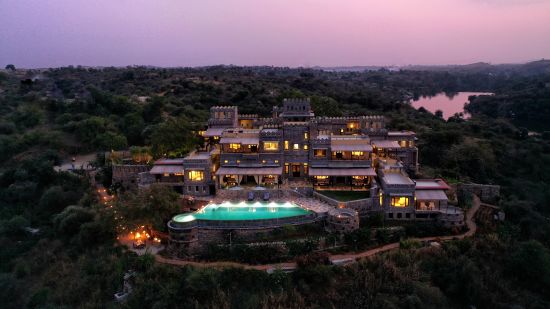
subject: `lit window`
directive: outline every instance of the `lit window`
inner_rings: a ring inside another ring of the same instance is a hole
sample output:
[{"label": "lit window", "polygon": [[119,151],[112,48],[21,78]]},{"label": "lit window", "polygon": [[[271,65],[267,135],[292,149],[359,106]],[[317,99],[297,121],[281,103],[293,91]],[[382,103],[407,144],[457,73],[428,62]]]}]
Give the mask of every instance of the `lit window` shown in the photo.
[{"label": "lit window", "polygon": [[392,197],[391,200],[391,206],[396,207],[407,207],[409,203],[409,198],[407,197]]},{"label": "lit window", "polygon": [[293,150],[299,150],[300,149],[300,145],[298,144],[293,144]]},{"label": "lit window", "polygon": [[363,152],[361,151],[352,151],[352,156],[363,156]]},{"label": "lit window", "polygon": [[306,144],[304,144],[303,148],[304,150],[308,150],[308,145]]},{"label": "lit window", "polygon": [[289,149],[289,142],[288,141],[284,141],[284,149],[287,150]]},{"label": "lit window", "polygon": [[279,160],[275,160],[274,163],[279,163]]},{"label": "lit window", "polygon": [[315,176],[315,179],[322,180],[327,179],[330,177],[328,176]]},{"label": "lit window", "polygon": [[344,129],[342,129],[344,128],[340,129],[340,133],[344,133]]},{"label": "lit window", "polygon": [[278,142],[274,141],[266,142],[268,141],[264,142],[264,150],[271,151],[277,151],[278,149]]},{"label": "lit window", "polygon": [[168,177],[169,175],[169,173],[164,173],[163,175],[164,177]]},{"label": "lit window", "polygon": [[326,155],[326,149],[314,149],[314,156],[317,157],[325,157]]},{"label": "lit window", "polygon": [[383,197],[382,192],[380,192],[379,197],[380,206],[384,205],[383,204]]},{"label": "lit window", "polygon": [[304,139],[306,139],[307,141],[308,137],[308,132],[304,132]]},{"label": "lit window", "polygon": [[286,162],[284,166],[285,174],[288,174],[289,172],[289,164],[287,163]]},{"label": "lit window", "polygon": [[240,160],[236,160],[236,163],[239,164],[240,162]]},{"label": "lit window", "polygon": [[306,174],[307,176],[308,172],[308,163],[303,163],[304,174]]},{"label": "lit window", "polygon": [[262,164],[266,164],[266,160],[262,160]]},{"label": "lit window", "polygon": [[237,150],[241,148],[241,144],[231,143],[229,146],[230,149]]},{"label": "lit window", "polygon": [[229,160],[224,160],[224,164],[225,162],[227,165],[228,161]]},{"label": "lit window", "polygon": [[189,179],[192,181],[202,181],[204,178],[204,172],[202,171],[189,171],[188,174]]}]

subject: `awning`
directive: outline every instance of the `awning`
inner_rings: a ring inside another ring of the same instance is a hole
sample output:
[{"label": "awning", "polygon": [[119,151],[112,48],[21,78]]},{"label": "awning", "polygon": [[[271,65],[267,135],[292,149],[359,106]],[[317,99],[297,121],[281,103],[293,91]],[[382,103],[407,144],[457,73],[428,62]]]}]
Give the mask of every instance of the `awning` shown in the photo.
[{"label": "awning", "polygon": [[448,199],[444,191],[442,190],[417,190],[416,192],[415,190],[416,199],[419,200],[427,201],[432,200],[446,200]]},{"label": "awning", "polygon": [[331,146],[331,150],[334,151],[355,151],[372,152],[372,146],[368,144],[354,144],[356,145],[350,144],[332,144]]},{"label": "awning", "polygon": [[182,173],[185,171],[184,170],[183,166],[175,165],[156,165],[151,169],[150,174],[171,174]]},{"label": "awning", "polygon": [[282,167],[220,167],[216,173],[216,175],[282,175]]},{"label": "awning", "polygon": [[259,137],[224,137],[220,139],[220,144],[236,144],[255,145],[259,145]]},{"label": "awning", "polygon": [[222,132],[227,128],[209,128],[205,131],[204,136],[206,137],[221,136]]},{"label": "awning", "polygon": [[371,143],[377,148],[386,148],[384,149],[391,148],[400,148],[400,146],[398,142],[397,141],[385,140],[376,140]]},{"label": "awning", "polygon": [[316,168],[310,167],[309,172],[309,176],[377,176],[373,168]]}]

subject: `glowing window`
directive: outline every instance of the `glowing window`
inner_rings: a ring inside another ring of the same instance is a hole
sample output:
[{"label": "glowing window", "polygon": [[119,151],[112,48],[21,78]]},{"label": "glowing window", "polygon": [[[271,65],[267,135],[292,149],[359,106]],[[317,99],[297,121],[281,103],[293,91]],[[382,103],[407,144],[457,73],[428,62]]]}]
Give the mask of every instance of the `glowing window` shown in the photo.
[{"label": "glowing window", "polygon": [[188,174],[189,179],[192,181],[200,181],[204,180],[204,172],[202,171],[189,171]]},{"label": "glowing window", "polygon": [[241,148],[241,144],[231,143],[230,145],[229,143],[229,148],[235,150],[237,150]]},{"label": "glowing window", "polygon": [[224,160],[224,163],[228,163],[228,160]]},{"label": "glowing window", "polygon": [[307,141],[308,137],[308,132],[304,132],[304,139],[306,139]]},{"label": "glowing window", "polygon": [[330,177],[328,176],[315,176],[315,178],[319,180],[327,179]]},{"label": "glowing window", "polygon": [[266,160],[262,160],[262,164],[266,164]]},{"label": "glowing window", "polygon": [[392,197],[391,200],[391,206],[396,207],[407,207],[409,203],[409,198],[407,197]]},{"label": "glowing window", "polygon": [[287,150],[289,149],[289,142],[288,141],[284,141],[284,149]]},{"label": "glowing window", "polygon": [[325,157],[326,155],[326,151],[328,150],[324,149],[314,149],[314,156],[317,157]]},{"label": "glowing window", "polygon": [[300,145],[298,144],[293,144],[293,150],[299,150],[300,149]]},{"label": "glowing window", "polygon": [[285,174],[288,174],[289,172],[289,164],[287,163],[286,162],[284,166]]},{"label": "glowing window", "polygon": [[352,151],[352,156],[363,156],[364,153],[361,151]]},{"label": "glowing window", "polygon": [[266,142],[268,141],[264,142],[264,150],[271,151],[277,151],[279,149],[278,146],[278,142],[274,141]]},{"label": "glowing window", "polygon": [[274,163],[279,163],[279,160],[274,160]]},{"label": "glowing window", "polygon": [[303,148],[304,150],[308,150],[308,145],[306,144],[304,144]]}]

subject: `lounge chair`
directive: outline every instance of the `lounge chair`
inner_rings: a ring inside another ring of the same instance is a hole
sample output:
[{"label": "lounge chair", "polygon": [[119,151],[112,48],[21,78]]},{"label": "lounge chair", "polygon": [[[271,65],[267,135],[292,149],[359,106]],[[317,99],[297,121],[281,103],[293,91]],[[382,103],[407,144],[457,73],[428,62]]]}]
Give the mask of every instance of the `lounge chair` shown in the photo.
[{"label": "lounge chair", "polygon": [[253,201],[255,197],[253,192],[248,192],[248,201]]},{"label": "lounge chair", "polygon": [[263,196],[263,200],[266,201],[268,201],[270,199],[270,195],[269,192],[265,192]]}]

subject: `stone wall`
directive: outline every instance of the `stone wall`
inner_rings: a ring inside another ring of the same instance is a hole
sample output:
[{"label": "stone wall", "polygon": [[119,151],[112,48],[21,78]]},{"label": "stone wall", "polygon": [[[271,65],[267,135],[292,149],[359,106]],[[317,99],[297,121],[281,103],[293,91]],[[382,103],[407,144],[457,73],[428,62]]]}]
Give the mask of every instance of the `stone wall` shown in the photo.
[{"label": "stone wall", "polygon": [[151,167],[148,165],[132,165],[114,164],[112,167],[112,180],[113,184],[120,183],[124,188],[129,189],[137,189],[139,174],[144,172],[148,172]]},{"label": "stone wall", "polygon": [[462,183],[457,185],[457,192],[458,196],[462,196],[467,193],[477,195],[481,201],[489,203],[493,203],[497,202],[500,196],[500,185],[479,184],[471,183],[466,184]]}]

